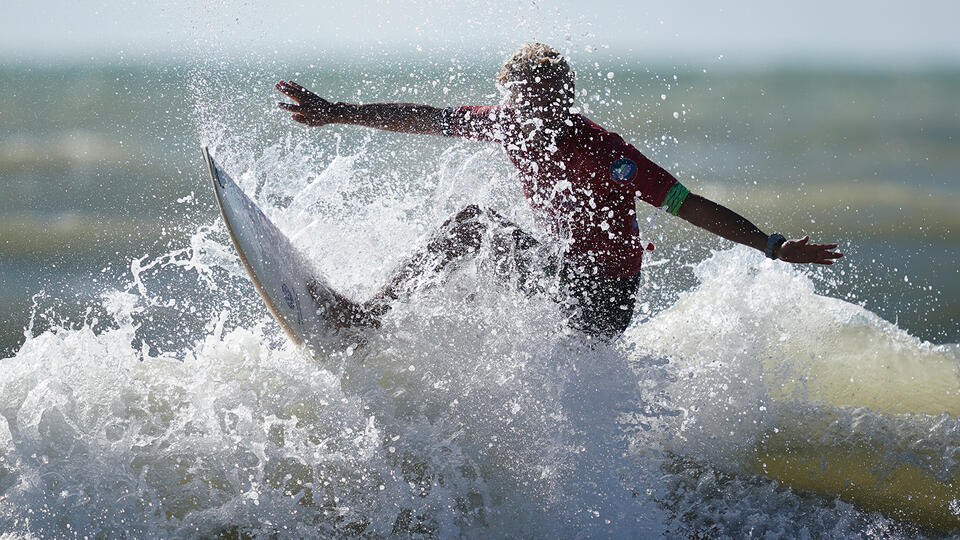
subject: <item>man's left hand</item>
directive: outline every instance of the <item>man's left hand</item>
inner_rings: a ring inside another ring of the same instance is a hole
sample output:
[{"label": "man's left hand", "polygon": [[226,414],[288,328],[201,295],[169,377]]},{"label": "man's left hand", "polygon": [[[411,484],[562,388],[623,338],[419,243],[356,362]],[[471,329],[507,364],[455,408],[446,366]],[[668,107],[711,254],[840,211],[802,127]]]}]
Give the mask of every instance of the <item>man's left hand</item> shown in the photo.
[{"label": "man's left hand", "polygon": [[836,249],[839,244],[821,244],[809,243],[809,235],[799,239],[789,240],[782,244],[776,254],[778,259],[792,263],[812,263],[830,265],[834,263],[836,259],[840,258],[844,255]]}]

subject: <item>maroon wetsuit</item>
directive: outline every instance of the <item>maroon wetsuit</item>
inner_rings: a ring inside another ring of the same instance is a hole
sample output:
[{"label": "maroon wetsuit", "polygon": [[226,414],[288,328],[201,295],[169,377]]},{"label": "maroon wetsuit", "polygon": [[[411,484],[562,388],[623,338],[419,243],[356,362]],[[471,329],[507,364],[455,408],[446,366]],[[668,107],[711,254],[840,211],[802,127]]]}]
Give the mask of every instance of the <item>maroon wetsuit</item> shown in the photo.
[{"label": "maroon wetsuit", "polygon": [[[689,192],[669,173],[648,159],[619,135],[608,131],[581,115],[572,115],[563,133],[546,143],[530,139],[515,110],[505,106],[465,106],[446,110],[444,131],[447,135],[501,144],[519,171],[525,194],[536,214],[548,222],[554,235],[569,244],[556,270],[562,290],[559,301],[575,326],[594,336],[607,339],[620,335],[628,325],[632,315],[644,247],[640,241],[635,205],[636,198],[675,214]],[[525,233],[517,241],[518,248],[537,243]]]},{"label": "maroon wetsuit", "polygon": [[614,278],[636,275],[639,271],[644,247],[640,241],[635,209],[635,197],[658,207],[664,205],[674,214],[689,192],[668,172],[651,161],[616,133],[609,132],[580,114],[570,116],[571,124],[551,145],[536,147],[528,141],[514,110],[503,106],[466,106],[447,110],[446,134],[453,136],[500,143],[519,170],[524,192],[535,212],[550,223],[554,234],[570,242],[566,257],[601,277]]}]

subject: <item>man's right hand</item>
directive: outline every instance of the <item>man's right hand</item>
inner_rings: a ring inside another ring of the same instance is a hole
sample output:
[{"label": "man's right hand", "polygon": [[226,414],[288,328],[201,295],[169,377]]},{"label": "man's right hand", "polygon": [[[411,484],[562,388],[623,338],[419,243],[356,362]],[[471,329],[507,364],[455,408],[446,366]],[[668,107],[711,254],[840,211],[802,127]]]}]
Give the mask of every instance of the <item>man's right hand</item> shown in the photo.
[{"label": "man's right hand", "polygon": [[291,81],[281,81],[274,85],[276,89],[297,103],[278,103],[278,107],[292,113],[291,117],[294,121],[310,126],[320,126],[333,123],[353,124],[404,133],[443,135],[445,122],[444,110],[426,105],[406,103],[369,103],[360,105],[344,103],[332,103]]},{"label": "man's right hand", "polygon": [[277,90],[296,102],[295,104],[281,102],[277,103],[279,108],[293,113],[291,116],[294,121],[310,126],[319,126],[338,122],[337,106],[292,81],[280,81],[274,86]]}]

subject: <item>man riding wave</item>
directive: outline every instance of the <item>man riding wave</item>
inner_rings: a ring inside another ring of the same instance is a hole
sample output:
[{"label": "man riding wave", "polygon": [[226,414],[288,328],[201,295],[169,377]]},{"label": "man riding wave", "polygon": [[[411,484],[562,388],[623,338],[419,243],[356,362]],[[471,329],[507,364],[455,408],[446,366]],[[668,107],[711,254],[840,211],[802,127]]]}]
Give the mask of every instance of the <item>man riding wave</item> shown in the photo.
[{"label": "man riding wave", "polygon": [[[843,254],[835,250],[838,244],[811,244],[808,236],[790,241],[778,233],[767,235],[736,212],[692,192],[621,137],[571,110],[575,99],[574,74],[558,50],[538,42],[523,46],[504,64],[497,81],[508,92],[505,104],[446,108],[406,103],[353,104],[327,101],[292,81],[280,81],[275,87],[296,103],[278,103],[295,121],[312,127],[341,122],[406,133],[448,136],[499,143],[518,170],[525,196],[537,216],[547,223],[551,236],[565,247],[550,257],[534,256],[543,251],[541,241],[494,211],[471,204],[447,220],[408,261],[396,269],[387,285],[371,300],[340,315],[343,325],[377,325],[391,302],[406,294],[413,279],[427,271],[440,271],[449,263],[477,253],[485,234],[490,239],[498,266],[514,269],[525,293],[546,292],[557,301],[572,326],[598,339],[611,340],[624,332],[632,317],[644,248],[640,240],[635,205],[638,198],[719,236],[764,252],[768,257],[794,263],[831,264]],[[546,287],[544,277],[554,277],[557,287]]]}]

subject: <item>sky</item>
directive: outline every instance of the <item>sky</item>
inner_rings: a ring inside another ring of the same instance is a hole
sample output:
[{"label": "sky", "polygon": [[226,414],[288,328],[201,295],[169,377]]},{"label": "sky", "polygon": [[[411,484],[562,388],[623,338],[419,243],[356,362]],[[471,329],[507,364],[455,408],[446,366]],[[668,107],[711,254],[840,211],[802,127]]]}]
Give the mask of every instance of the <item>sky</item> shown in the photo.
[{"label": "sky", "polygon": [[269,2],[224,0],[211,2],[119,0],[51,0],[44,2],[6,0],[0,8],[0,58],[17,61],[46,62],[94,59],[108,61],[204,54],[212,48],[223,54],[344,55],[361,49],[405,51],[484,48],[504,52],[527,40],[538,39],[569,49],[597,48],[622,56],[701,61],[723,57],[734,63],[785,61],[834,61],[873,64],[960,64],[960,33],[955,30],[960,17],[960,0],[867,1],[863,0],[806,0],[802,2],[673,0],[656,2],[595,0],[509,1],[420,0],[415,2],[356,0],[330,2],[275,0]]}]

